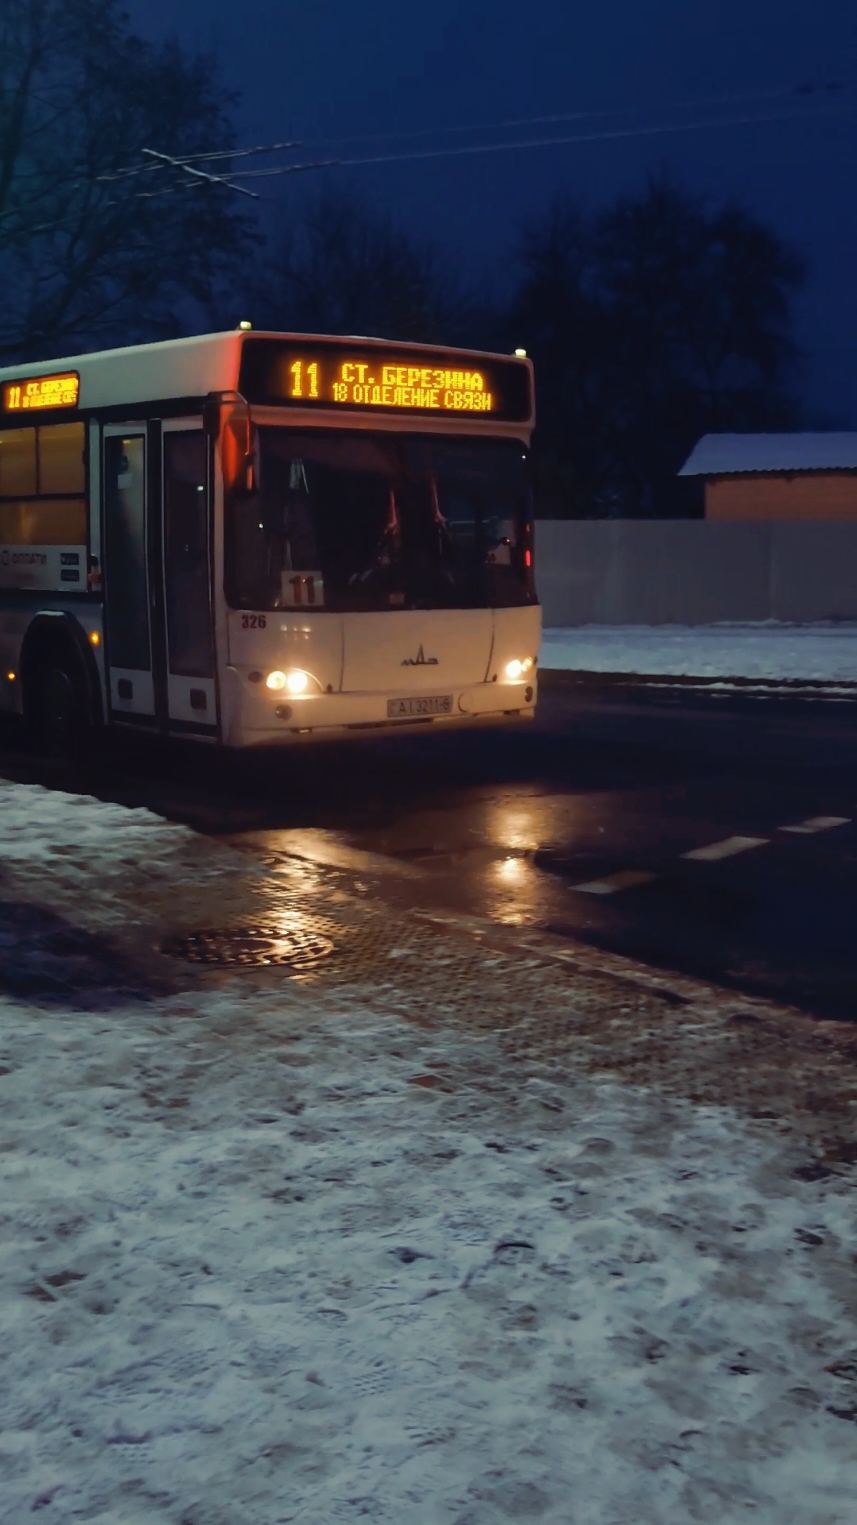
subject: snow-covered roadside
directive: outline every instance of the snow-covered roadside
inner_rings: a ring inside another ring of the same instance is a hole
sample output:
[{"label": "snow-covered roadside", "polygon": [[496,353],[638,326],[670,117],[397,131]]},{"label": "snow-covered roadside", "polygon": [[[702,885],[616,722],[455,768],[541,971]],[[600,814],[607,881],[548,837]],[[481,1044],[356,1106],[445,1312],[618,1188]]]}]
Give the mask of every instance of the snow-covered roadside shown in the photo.
[{"label": "snow-covered roadside", "polygon": [[[593,1079],[568,1064],[512,1075],[492,1033],[421,1029],[372,1012],[370,991],[334,1004],[286,981],[272,996],[230,977],[217,987],[117,1005],[94,1013],[0,1002],[2,1230],[0,1237],[0,1519],[107,1525],[321,1525],[347,1519],[468,1525],[544,1520],[552,1525],[732,1525],[845,1525],[857,1493],[857,1317],[854,1206],[836,1180],[794,1178],[781,1142],[728,1113]],[[141,851],[147,830],[160,863],[194,853],[192,835],[141,812],[5,785],[0,834],[46,852],[87,839],[93,877]]]},{"label": "snow-covered roadside", "polygon": [[587,626],[544,630],[540,659],[541,669],[712,678],[857,684],[857,625],[717,625],[703,626]]}]

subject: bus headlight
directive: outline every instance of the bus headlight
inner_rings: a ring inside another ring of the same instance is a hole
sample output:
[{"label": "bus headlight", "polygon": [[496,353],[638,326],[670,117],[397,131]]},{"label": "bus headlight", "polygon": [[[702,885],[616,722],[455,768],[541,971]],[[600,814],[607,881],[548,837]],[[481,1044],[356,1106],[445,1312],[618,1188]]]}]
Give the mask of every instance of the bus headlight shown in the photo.
[{"label": "bus headlight", "polygon": [[310,682],[310,675],[302,670],[296,669],[286,672],[275,670],[269,673],[265,681],[269,690],[278,691],[285,689],[292,695],[299,695],[306,691]]},{"label": "bus headlight", "polygon": [[533,657],[527,657],[523,659],[514,659],[507,663],[505,669],[505,675],[509,680],[514,681],[520,678],[533,668],[534,662]]}]

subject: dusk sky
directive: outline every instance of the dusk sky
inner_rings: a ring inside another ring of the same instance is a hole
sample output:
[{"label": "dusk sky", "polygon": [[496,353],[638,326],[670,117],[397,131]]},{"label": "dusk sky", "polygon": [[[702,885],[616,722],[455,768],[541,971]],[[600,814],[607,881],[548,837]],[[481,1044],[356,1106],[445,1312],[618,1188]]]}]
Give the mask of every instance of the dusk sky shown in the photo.
[{"label": "dusk sky", "polygon": [[[186,44],[216,48],[225,79],[241,93],[240,132],[244,144],[300,136],[311,150],[314,140],[449,127],[553,113],[612,108],[653,109],[640,123],[667,119],[670,103],[839,80],[850,90],[802,100],[804,113],[832,104],[857,106],[857,7],[852,0],[662,0],[646,7],[637,0],[605,0],[593,8],[546,0],[513,5],[509,0],[435,0],[430,8],[387,0],[314,0],[313,5],[284,0],[182,0],[130,0],[131,19],[144,34],[154,37],[175,29]],[[417,163],[324,171],[314,178],[357,188],[415,229],[427,229],[472,283],[504,268],[518,221],[542,209],[557,191],[569,191],[588,207],[643,187],[647,174],[666,168],[685,186],[718,199],[735,198],[801,247],[810,260],[810,278],[800,306],[799,338],[810,353],[808,399],[827,425],[857,427],[857,179],[857,111],[803,119]],[[271,181],[264,195],[287,211],[303,194],[296,181]],[[735,115],[764,114],[765,106],[736,103]],[[581,124],[581,129],[631,125],[618,120]],[[372,152],[371,142],[350,149]]]}]

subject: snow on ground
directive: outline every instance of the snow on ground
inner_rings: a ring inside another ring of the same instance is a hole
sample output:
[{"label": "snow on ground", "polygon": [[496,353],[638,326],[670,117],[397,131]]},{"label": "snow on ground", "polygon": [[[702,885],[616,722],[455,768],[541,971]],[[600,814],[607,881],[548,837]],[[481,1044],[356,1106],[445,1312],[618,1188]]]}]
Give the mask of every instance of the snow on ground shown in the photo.
[{"label": "snow on ground", "polygon": [[[492,1032],[421,1028],[372,1011],[370,990],[336,1002],[286,980],[266,992],[230,976],[219,984],[93,1011],[0,1001],[0,1277],[0,1520],[125,1525],[320,1525],[362,1519],[437,1525],[684,1525],[688,1524],[845,1525],[857,1494],[857,1302],[854,1289],[855,1208],[841,1180],[792,1179],[781,1139],[730,1114],[599,1079],[568,1063],[512,1076]],[[192,853],[192,834],[140,812],[7,784],[0,795],[0,836],[56,852],[86,833],[96,877],[151,835],[155,852]]]},{"label": "snow on ground", "polygon": [[780,681],[788,680],[857,683],[857,625],[718,624],[707,626],[629,626],[594,625],[544,630],[540,659],[541,669],[562,669],[592,672],[749,679]]}]

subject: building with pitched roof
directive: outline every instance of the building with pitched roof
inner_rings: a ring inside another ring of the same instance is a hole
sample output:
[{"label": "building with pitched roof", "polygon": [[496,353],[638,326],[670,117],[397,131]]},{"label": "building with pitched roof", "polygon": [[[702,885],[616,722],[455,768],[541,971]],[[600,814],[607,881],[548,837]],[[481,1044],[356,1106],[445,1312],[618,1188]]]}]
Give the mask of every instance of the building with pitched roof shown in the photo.
[{"label": "building with pitched roof", "polygon": [[808,521],[857,520],[857,432],[828,432],[767,434],[709,434],[702,437],[678,475],[704,479],[705,519],[733,521]]}]

